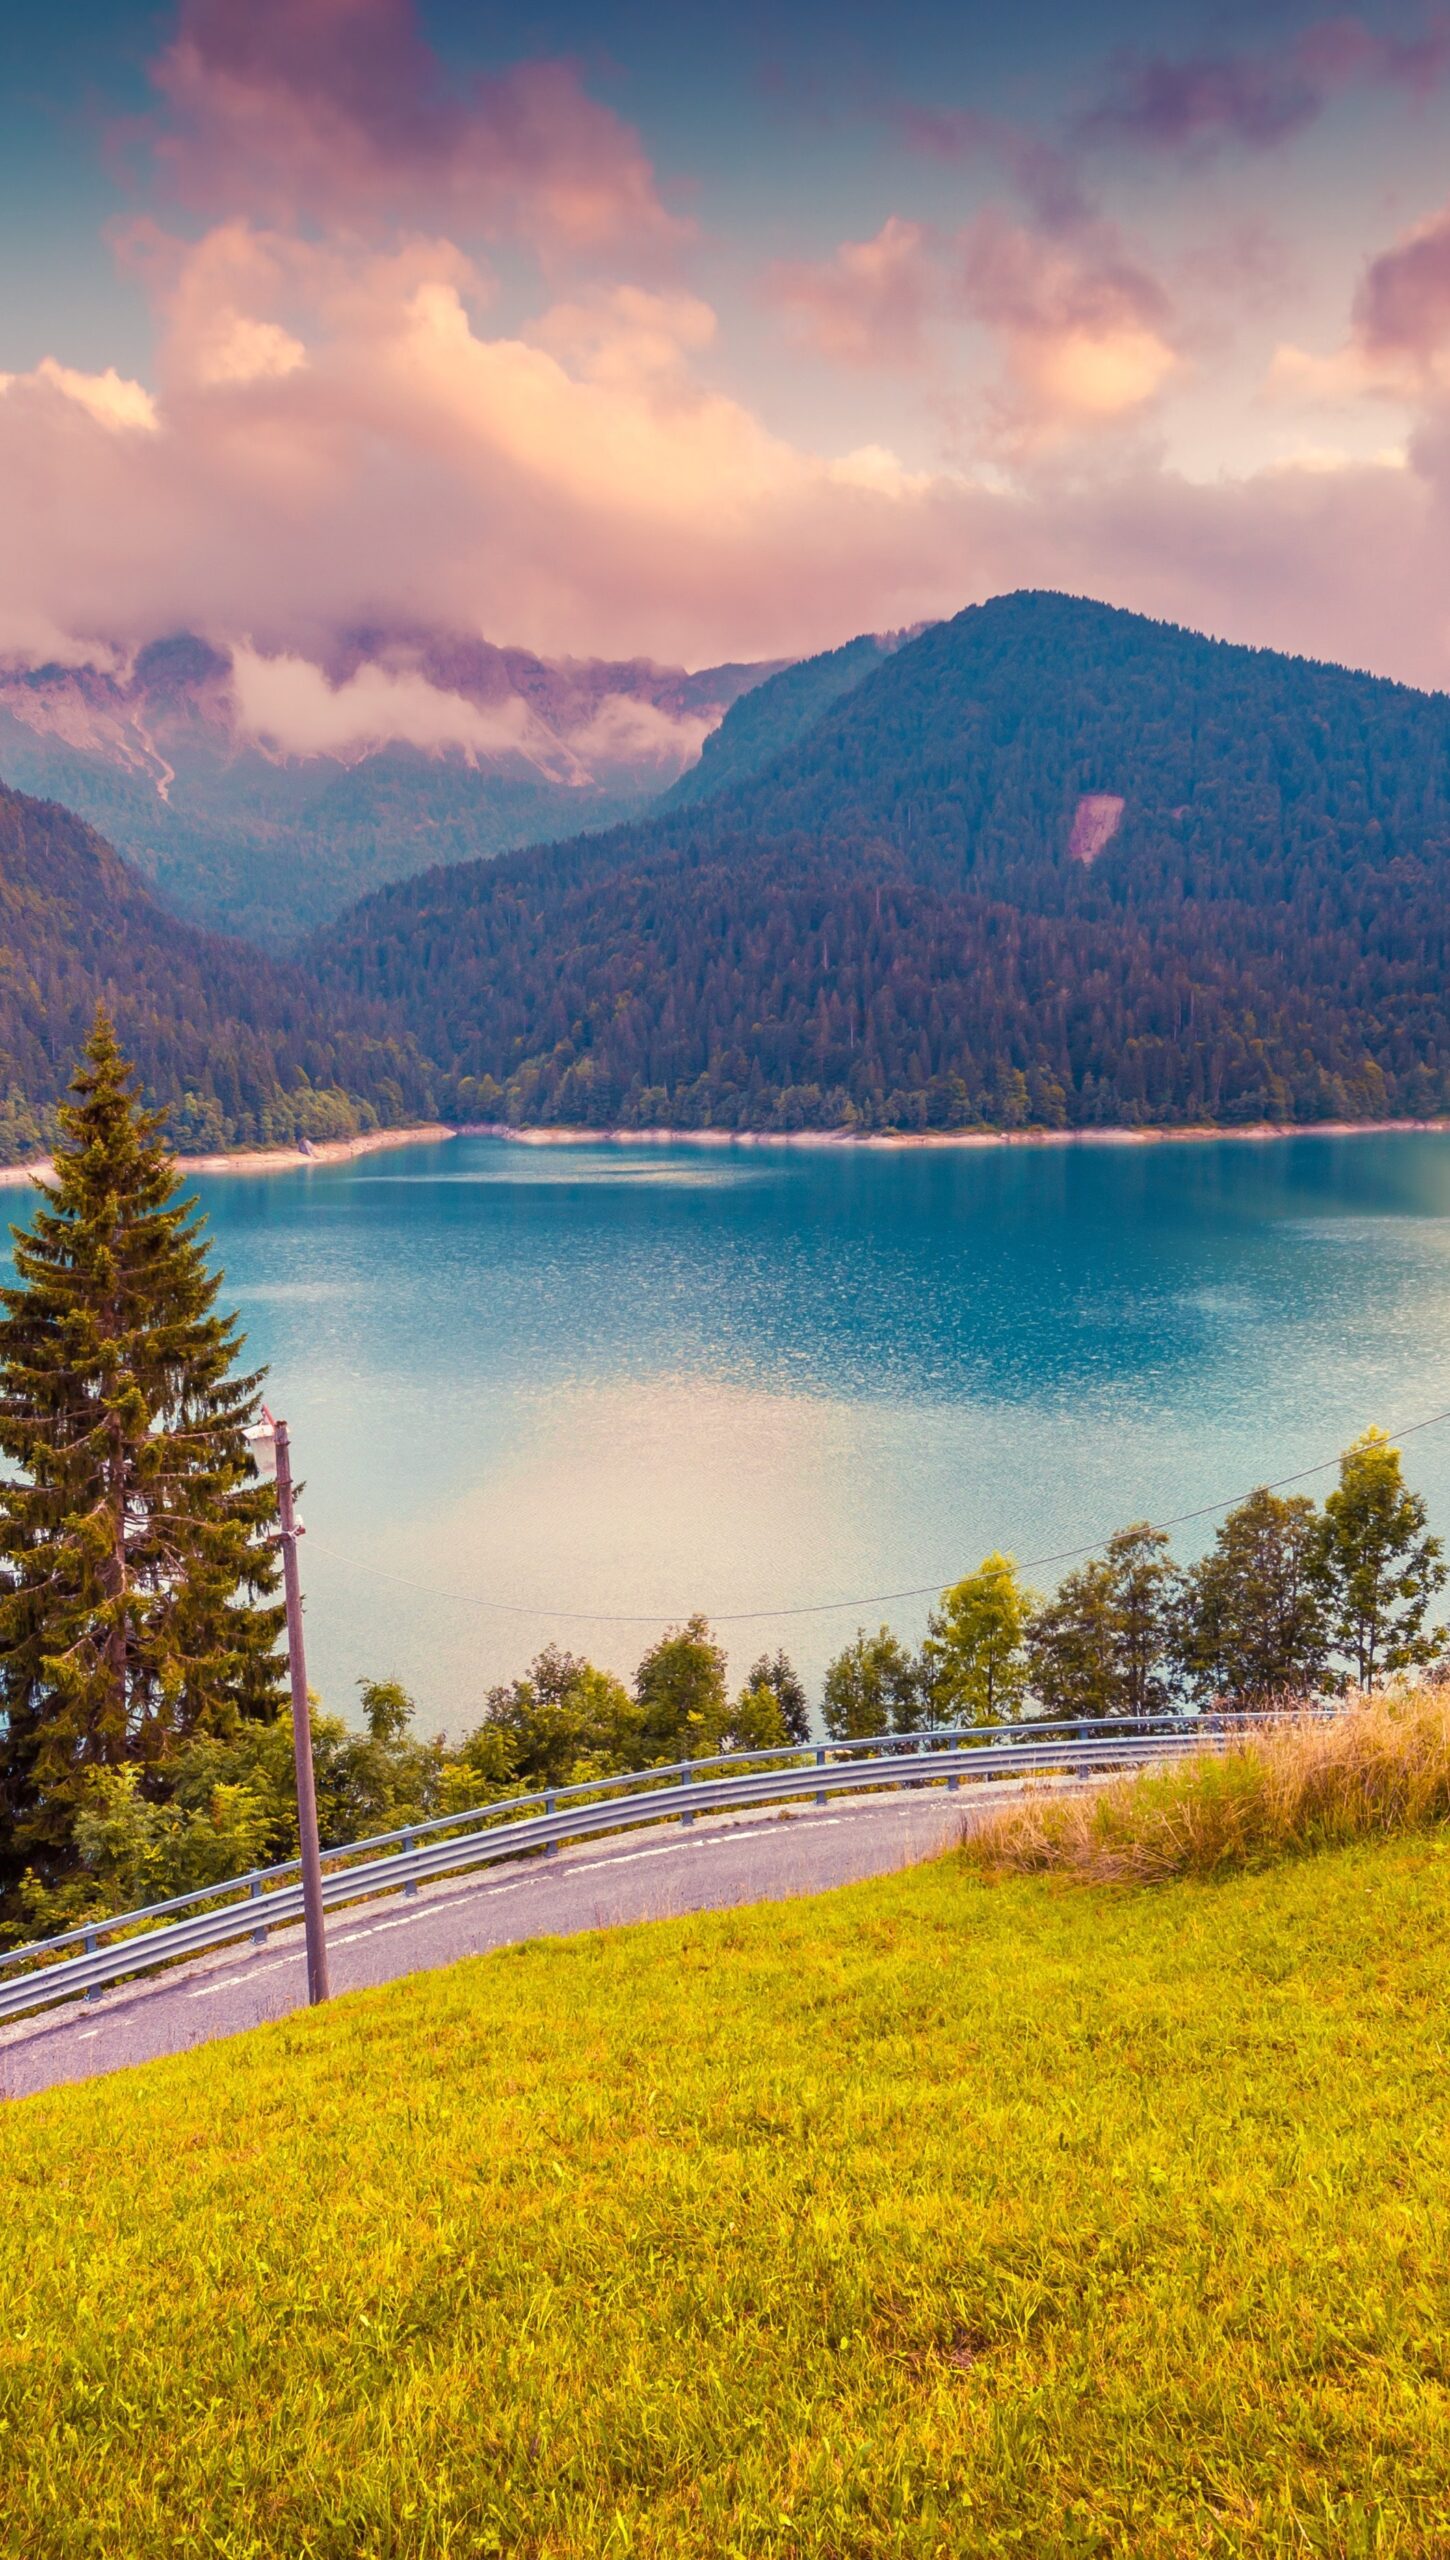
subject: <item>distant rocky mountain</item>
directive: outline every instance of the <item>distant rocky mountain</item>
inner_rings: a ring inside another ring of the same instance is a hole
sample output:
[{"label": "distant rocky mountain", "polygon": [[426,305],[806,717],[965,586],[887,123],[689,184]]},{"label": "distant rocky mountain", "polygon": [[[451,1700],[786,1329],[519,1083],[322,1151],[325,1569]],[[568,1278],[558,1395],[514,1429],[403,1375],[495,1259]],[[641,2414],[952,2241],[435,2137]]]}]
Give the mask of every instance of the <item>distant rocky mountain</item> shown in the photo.
[{"label": "distant rocky mountain", "polygon": [[[884,655],[857,642],[858,678],[799,729],[789,706],[814,679],[798,668],[741,705],[708,761],[725,766],[731,726],[747,743],[741,769],[712,796],[571,844],[431,873],[373,896],[318,939],[311,955],[328,985],[395,1006],[469,1115],[554,1124],[879,1129],[1356,1119],[1450,1111],[1450,700],[1331,667],[1235,646],[1069,596],[1023,592],[973,608]],[[750,744],[772,726],[773,704],[784,710],[782,750],[757,766]]]},{"label": "distant rocky mountain", "polygon": [[312,659],[215,646],[188,634],[157,642],[130,661],[99,651],[96,664],[0,669],[0,776],[15,787],[63,802],[101,828],[177,913],[280,951],[371,888],[437,862],[476,857],[614,821],[646,805],[692,762],[725,711],[774,667],[724,666],[693,674],[644,662],[554,662],[454,634],[376,631],[338,636]]},{"label": "distant rocky mountain", "polygon": [[395,1037],[382,1007],[341,994],[326,995],[297,967],[175,920],[148,887],[88,824],[57,805],[0,788],[0,1162],[42,1151],[54,1136],[54,1112],[100,1000],[107,1004],[152,1100],[167,1107],[177,1142],[200,1149],[324,1139],[427,1116],[433,1101],[432,1078],[408,1036]]}]

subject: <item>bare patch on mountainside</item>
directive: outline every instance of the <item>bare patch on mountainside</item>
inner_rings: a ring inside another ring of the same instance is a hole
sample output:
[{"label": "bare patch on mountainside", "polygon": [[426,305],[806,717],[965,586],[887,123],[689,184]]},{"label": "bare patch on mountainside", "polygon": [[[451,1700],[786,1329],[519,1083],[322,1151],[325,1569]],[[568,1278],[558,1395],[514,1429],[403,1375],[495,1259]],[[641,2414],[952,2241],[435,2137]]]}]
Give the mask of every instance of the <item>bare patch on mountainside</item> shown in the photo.
[{"label": "bare patch on mountainside", "polygon": [[1118,794],[1084,794],[1077,803],[1068,847],[1069,858],[1090,866],[1118,831],[1126,801]]}]

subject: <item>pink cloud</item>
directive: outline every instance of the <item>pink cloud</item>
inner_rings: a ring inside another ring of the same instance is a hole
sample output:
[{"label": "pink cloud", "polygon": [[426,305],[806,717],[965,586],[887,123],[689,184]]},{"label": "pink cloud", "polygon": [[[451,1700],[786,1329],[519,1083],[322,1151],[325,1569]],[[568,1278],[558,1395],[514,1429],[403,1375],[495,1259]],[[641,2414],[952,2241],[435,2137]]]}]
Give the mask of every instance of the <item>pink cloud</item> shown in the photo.
[{"label": "pink cloud", "polygon": [[[952,471],[909,471],[885,449],[823,455],[778,435],[701,373],[709,315],[690,297],[604,297],[564,305],[530,338],[489,331],[468,297],[468,265],[449,244],[411,243],[404,253],[307,246],[232,223],[166,261],[166,341],[155,391],[52,363],[0,387],[0,652],[31,659],[101,642],[130,647],[183,626],[269,657],[330,665],[339,632],[360,628],[448,629],[561,655],[708,663],[818,649],[862,628],[911,624],[1017,583],[1067,586],[1243,639],[1337,656],[1424,683],[1450,678],[1450,467],[1429,414],[1412,467],[1283,470],[1195,486],[1130,447],[1093,446],[1090,469],[1026,448],[1010,485]],[[974,236],[967,278],[981,312],[1044,370],[1021,375],[1022,396],[1109,400],[1131,386],[1134,332],[1154,345],[1168,325],[1156,294],[1106,240],[1091,275],[1067,245],[1024,242],[1004,227]],[[349,701],[348,713],[386,719],[389,707]]]},{"label": "pink cloud", "polygon": [[1113,423],[1146,407],[1178,365],[1170,306],[1163,288],[1126,250],[1114,229],[1105,223],[1084,224],[1065,236],[1044,235],[989,210],[961,236],[956,290],[963,309],[997,335],[1004,351],[1005,381],[995,400],[1001,428],[1009,438],[1043,439]]},{"label": "pink cloud", "polygon": [[993,438],[1018,443],[1094,429],[1147,405],[1178,365],[1168,296],[1105,222],[1081,222],[1064,231],[1036,230],[990,210],[952,240],[932,235],[925,227],[893,215],[871,240],[843,243],[827,261],[778,263],[767,272],[762,289],[802,342],[820,355],[854,367],[895,369],[935,362],[940,406],[960,405],[944,386],[945,350],[933,323],[969,317],[995,337],[1003,355],[1003,379],[987,399]]},{"label": "pink cloud", "polygon": [[451,224],[466,234],[519,233],[547,248],[593,251],[623,241],[661,243],[683,229],[662,206],[640,140],[611,111],[586,95],[572,63],[529,60],[452,91],[417,26],[409,0],[184,0],[178,32],[152,69],[171,120],[154,144],[161,167],[185,202],[209,211],[346,225]]},{"label": "pink cloud", "polygon": [[827,358],[864,367],[918,363],[924,356],[926,323],[939,296],[939,282],[923,227],[893,215],[870,240],[843,243],[828,261],[780,261],[768,270],[763,287],[767,300],[786,317],[799,341]]},{"label": "pink cloud", "polygon": [[1201,157],[1230,144],[1253,150],[1270,149],[1315,120],[1339,93],[1357,84],[1388,83],[1419,91],[1450,69],[1450,14],[1436,9],[1427,20],[1423,34],[1408,39],[1381,32],[1360,17],[1341,16],[1321,21],[1279,46],[1255,52],[1220,50],[1180,58],[1122,51],[1114,57],[1100,97],[1073,121],[1073,138],[1082,145],[1135,145]]},{"label": "pink cloud", "polygon": [[1371,261],[1357,293],[1354,310],[1355,336],[1360,347],[1370,359],[1408,359],[1412,364],[1428,366],[1450,343],[1450,209],[1443,209]]},{"label": "pink cloud", "polygon": [[1389,402],[1418,416],[1421,440],[1431,424],[1442,432],[1450,389],[1450,209],[1447,205],[1416,225],[1369,261],[1355,293],[1348,338],[1328,355],[1290,343],[1277,348],[1266,387],[1271,397],[1312,406],[1346,409],[1368,401]]}]

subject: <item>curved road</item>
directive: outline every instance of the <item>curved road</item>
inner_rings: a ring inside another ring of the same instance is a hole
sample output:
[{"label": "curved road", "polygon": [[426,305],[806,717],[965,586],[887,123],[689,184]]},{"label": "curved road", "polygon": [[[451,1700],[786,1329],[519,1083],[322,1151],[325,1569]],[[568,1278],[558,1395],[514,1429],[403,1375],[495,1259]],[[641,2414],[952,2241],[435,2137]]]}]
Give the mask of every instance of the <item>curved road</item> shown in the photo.
[{"label": "curved road", "polygon": [[[955,1842],[973,1815],[964,1794],[934,1789],[832,1799],[825,1810],[759,1808],[678,1827],[653,1826],[421,1889],[413,1900],[394,1894],[331,1915],[328,1931],[333,1995],[438,1967],[524,1939],[818,1892],[929,1858]],[[301,1929],[290,1927],[259,1948],[225,1948],[165,1972],[0,2028],[0,2096],[17,2097],[191,2048],[292,2012],[306,2003]],[[996,1809],[1019,1788],[1001,1783],[981,1791]]]}]

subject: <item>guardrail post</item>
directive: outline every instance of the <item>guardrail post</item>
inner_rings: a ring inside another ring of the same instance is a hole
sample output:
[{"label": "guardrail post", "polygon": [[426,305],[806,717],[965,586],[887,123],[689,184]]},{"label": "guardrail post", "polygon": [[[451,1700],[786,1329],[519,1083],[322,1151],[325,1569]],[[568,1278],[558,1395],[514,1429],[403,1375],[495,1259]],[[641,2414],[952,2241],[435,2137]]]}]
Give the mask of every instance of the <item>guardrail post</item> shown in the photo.
[{"label": "guardrail post", "polygon": [[[410,1830],[403,1833],[401,1853],[404,1858],[411,1855],[415,1846],[414,1836]],[[405,1898],[415,1898],[418,1890],[416,1878],[410,1875],[405,1880],[403,1889]]]},{"label": "guardrail post", "polygon": [[[826,1752],[824,1746],[818,1746],[815,1753],[815,1761],[818,1769],[824,1769],[826,1762]],[[823,1789],[816,1794],[815,1801],[818,1808],[824,1808],[827,1803],[827,1792]]]},{"label": "guardrail post", "polygon": [[[85,1939],[85,1949],[87,1954],[96,1954],[99,1950],[99,1936],[96,1929],[87,1929]],[[101,1986],[95,1986],[87,1990],[86,1997],[89,2002],[97,2001],[101,1996]]]},{"label": "guardrail post", "polygon": [[[687,1764],[680,1772],[680,1784],[684,1787],[688,1787],[692,1782],[692,1772]],[[692,1825],[694,1817],[692,1811],[683,1808],[680,1819],[682,1827],[688,1827]]]},{"label": "guardrail post", "polygon": [[[266,1945],[268,1934],[267,1926],[263,1925],[254,1928],[251,1935],[251,1941],[255,1948]],[[262,1888],[260,1879],[254,1876],[250,1881],[249,1892],[249,1900],[255,1904],[262,1899]]]},{"label": "guardrail post", "polygon": [[948,1791],[956,1791],[960,1783],[959,1773],[954,1769],[948,1773],[946,1784]]},{"label": "guardrail post", "polygon": [[[547,1790],[545,1797],[545,1807],[546,1817],[553,1815],[556,1809],[556,1796],[554,1790]],[[556,1858],[559,1853],[559,1844],[554,1840],[546,1844],[544,1855],[548,1858]]]}]

